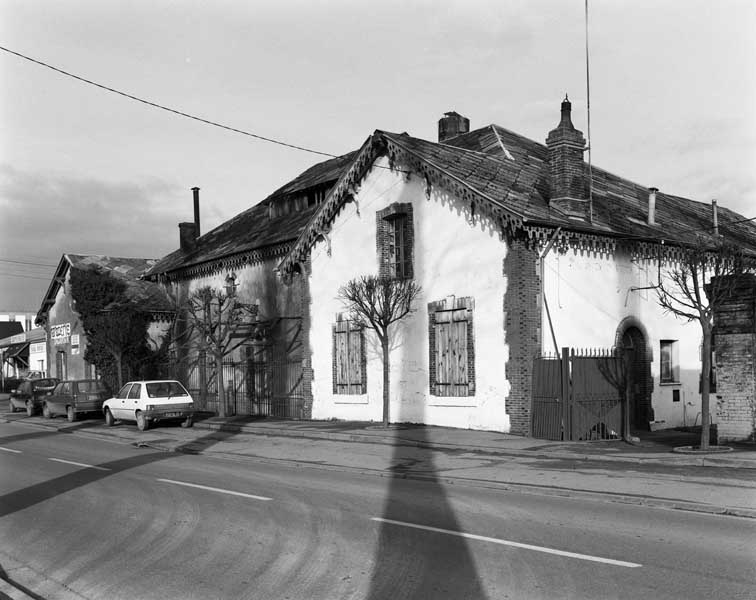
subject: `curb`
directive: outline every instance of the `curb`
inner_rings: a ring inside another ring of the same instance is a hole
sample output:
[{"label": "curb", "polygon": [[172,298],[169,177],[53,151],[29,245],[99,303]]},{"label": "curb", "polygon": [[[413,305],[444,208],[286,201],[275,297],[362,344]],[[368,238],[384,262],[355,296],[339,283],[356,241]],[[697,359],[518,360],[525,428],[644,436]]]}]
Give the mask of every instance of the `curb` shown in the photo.
[{"label": "curb", "polygon": [[[521,449],[510,449],[487,446],[475,446],[427,441],[420,441],[399,437],[390,437],[366,434],[292,430],[281,428],[274,429],[247,425],[240,425],[237,432],[272,437],[287,437],[317,439],[349,442],[398,445],[436,450],[450,450],[502,456],[520,456],[543,459],[561,459],[600,462],[620,462],[641,465],[690,466],[747,469],[756,469],[756,460],[740,459],[729,454],[725,457],[721,454],[712,456],[672,455],[661,457],[631,455],[625,456],[597,454],[578,454],[567,451],[546,452]],[[217,423],[196,422],[193,427],[204,430],[229,431],[238,427]]]}]

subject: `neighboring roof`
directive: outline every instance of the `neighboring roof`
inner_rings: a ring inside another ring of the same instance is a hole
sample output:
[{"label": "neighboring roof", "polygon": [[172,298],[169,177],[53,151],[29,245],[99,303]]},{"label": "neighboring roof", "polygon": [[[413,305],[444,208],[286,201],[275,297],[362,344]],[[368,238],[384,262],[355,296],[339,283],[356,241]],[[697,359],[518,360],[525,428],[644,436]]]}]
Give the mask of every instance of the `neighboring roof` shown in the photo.
[{"label": "neighboring roof", "polygon": [[[351,192],[378,157],[388,155],[390,163],[425,178],[426,184],[443,187],[471,203],[474,211],[485,215],[498,223],[502,231],[523,231],[530,239],[544,239],[559,227],[560,240],[608,250],[618,243],[663,243],[675,247],[713,246],[720,240],[712,232],[712,205],[660,192],[656,196],[656,225],[650,227],[646,222],[649,192],[648,188],[592,166],[593,219],[576,219],[549,204],[549,166],[546,146],[495,125],[485,127],[450,139],[441,144],[399,134],[377,130],[365,143],[280,265],[281,270],[288,271],[304,259],[313,243],[326,231],[343,205],[350,200]],[[756,255],[756,224],[721,206],[718,213],[719,233],[748,253]]]},{"label": "neighboring roof", "polygon": [[29,342],[21,342],[19,343],[15,343],[3,348],[3,355],[4,359],[19,358],[28,360],[28,354]]},{"label": "neighboring roof", "polygon": [[145,272],[157,263],[157,259],[115,257],[100,255],[89,255],[63,254],[37,315],[36,321],[40,322],[54,302],[58,291],[64,281],[68,270],[72,268],[82,270],[96,269],[108,272],[112,276],[124,282],[126,286],[125,294],[128,299],[148,312],[167,312],[173,310],[173,305],[161,286],[140,279]]},{"label": "neighboring roof", "polygon": [[144,275],[148,277],[194,266],[235,255],[260,250],[295,240],[316,210],[315,206],[292,212],[270,219],[269,214],[270,204],[301,194],[305,190],[322,185],[330,185],[338,179],[343,171],[353,160],[355,153],[351,153],[316,164],[274,192],[262,201],[239,214],[197,239],[195,250],[188,252],[177,250],[161,259]]},{"label": "neighboring roof", "polygon": [[16,321],[0,321],[0,340],[16,335],[24,332],[23,327],[21,323]]}]

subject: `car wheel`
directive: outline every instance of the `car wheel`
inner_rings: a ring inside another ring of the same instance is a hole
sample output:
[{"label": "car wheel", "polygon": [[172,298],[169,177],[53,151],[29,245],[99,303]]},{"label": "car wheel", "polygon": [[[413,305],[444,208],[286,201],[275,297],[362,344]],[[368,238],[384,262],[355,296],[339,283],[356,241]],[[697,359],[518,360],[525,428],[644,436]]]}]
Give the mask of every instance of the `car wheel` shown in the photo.
[{"label": "car wheel", "polygon": [[75,413],[74,407],[70,406],[67,407],[66,415],[69,422],[75,422],[77,418],[76,411]]},{"label": "car wheel", "polygon": [[142,412],[136,412],[136,420],[137,426],[140,431],[146,431],[149,427],[149,423],[147,419]]},{"label": "car wheel", "polygon": [[109,408],[105,408],[105,422],[106,426],[110,427],[114,426],[115,422],[115,420]]},{"label": "car wheel", "polygon": [[193,418],[190,416],[185,419],[185,420],[181,422],[181,427],[184,428],[191,428],[193,424]]},{"label": "car wheel", "polygon": [[[26,404],[26,412],[29,417],[33,416],[34,414],[34,407],[31,401],[27,401]],[[14,407],[14,411],[15,413],[15,409]]]},{"label": "car wheel", "polygon": [[49,419],[51,419],[53,416],[47,404],[43,404],[43,414],[44,418]]}]

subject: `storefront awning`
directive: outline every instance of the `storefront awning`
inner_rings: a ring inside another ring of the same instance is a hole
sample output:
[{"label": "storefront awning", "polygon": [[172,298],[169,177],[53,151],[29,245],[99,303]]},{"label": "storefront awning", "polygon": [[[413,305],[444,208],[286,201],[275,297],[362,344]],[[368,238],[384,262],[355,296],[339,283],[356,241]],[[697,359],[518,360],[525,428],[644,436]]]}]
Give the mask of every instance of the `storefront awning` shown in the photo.
[{"label": "storefront awning", "polygon": [[22,343],[11,344],[8,346],[0,349],[4,359],[10,359],[19,358],[28,361],[29,350],[28,352],[29,342],[20,342]]}]

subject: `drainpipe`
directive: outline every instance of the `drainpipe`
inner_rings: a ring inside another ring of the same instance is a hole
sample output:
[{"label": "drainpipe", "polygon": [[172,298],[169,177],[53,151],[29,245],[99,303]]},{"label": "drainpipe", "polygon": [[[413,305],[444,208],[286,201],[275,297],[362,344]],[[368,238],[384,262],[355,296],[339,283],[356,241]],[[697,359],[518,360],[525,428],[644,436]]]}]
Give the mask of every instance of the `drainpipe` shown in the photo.
[{"label": "drainpipe", "polygon": [[539,255],[540,276],[542,289],[542,297],[548,321],[549,327],[556,356],[559,357],[560,353],[559,347],[557,343],[549,308],[545,292],[545,258],[553,246],[559,233],[560,233],[562,228],[560,227],[555,230],[546,246]]}]

